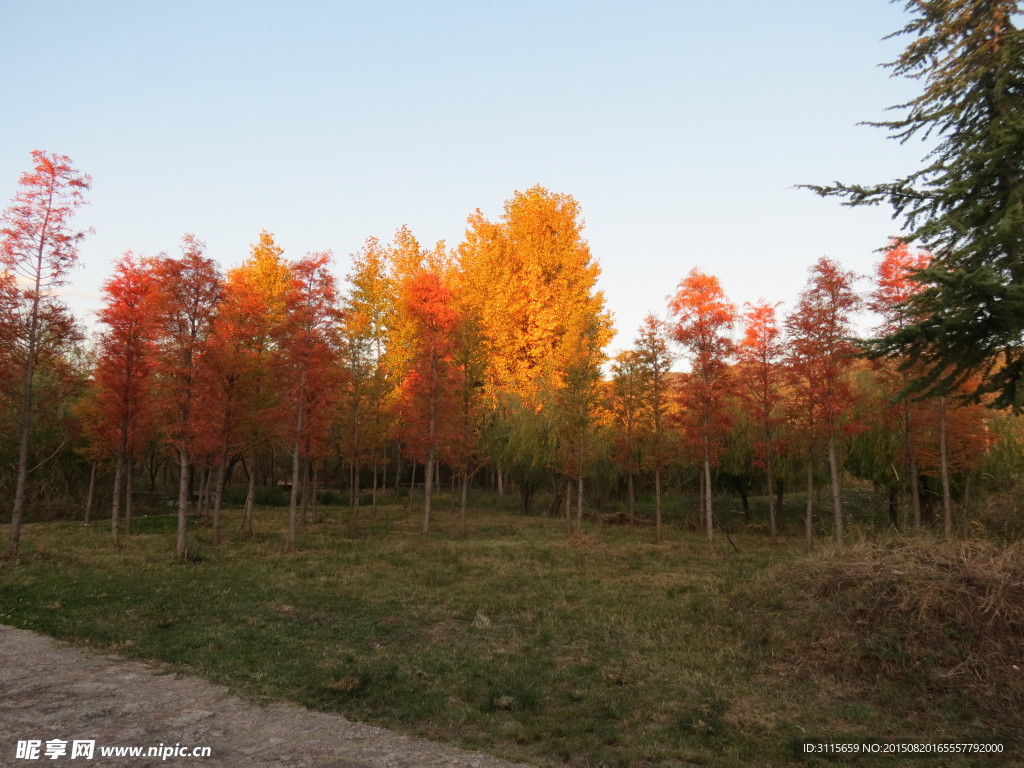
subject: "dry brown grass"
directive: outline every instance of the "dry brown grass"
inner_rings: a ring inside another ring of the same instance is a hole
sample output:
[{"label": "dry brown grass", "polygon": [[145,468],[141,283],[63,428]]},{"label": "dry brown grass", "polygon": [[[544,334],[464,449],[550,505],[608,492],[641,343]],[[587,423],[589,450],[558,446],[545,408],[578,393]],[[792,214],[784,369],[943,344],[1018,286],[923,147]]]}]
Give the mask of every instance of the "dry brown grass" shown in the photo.
[{"label": "dry brown grass", "polygon": [[747,613],[754,611],[764,624],[752,637],[753,642],[777,644],[779,664],[852,680],[860,679],[865,687],[880,679],[905,681],[909,689],[942,695],[954,691],[1006,726],[1024,733],[1024,546],[1017,544],[1006,547],[979,540],[940,542],[927,538],[899,538],[875,542],[866,542],[841,550],[827,550],[762,573],[736,595]]}]

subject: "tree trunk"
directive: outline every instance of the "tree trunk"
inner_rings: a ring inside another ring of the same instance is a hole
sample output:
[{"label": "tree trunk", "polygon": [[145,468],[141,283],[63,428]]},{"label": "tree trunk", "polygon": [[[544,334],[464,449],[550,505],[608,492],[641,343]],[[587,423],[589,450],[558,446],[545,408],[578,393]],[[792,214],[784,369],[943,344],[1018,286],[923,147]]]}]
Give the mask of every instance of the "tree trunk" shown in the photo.
[{"label": "tree trunk", "polygon": [[215,483],[213,505],[213,518],[212,522],[213,532],[213,543],[216,547],[221,544],[220,531],[220,514],[222,505],[224,489],[226,482],[228,458],[228,448],[226,444],[222,450],[221,462],[218,468]]},{"label": "tree trunk", "polygon": [[577,480],[577,504],[576,527],[577,533],[582,533],[583,500],[584,498],[584,480],[581,473]]},{"label": "tree trunk", "polygon": [[952,506],[948,464],[947,447],[946,397],[939,397],[939,412],[940,468],[943,499],[944,525],[944,533],[947,538],[952,537],[953,531]]},{"label": "tree trunk", "polygon": [[766,479],[769,510],[769,526],[770,536],[773,542],[777,539],[777,505],[774,490],[773,460],[770,448],[766,450]]},{"label": "tree trunk", "polygon": [[376,519],[378,502],[378,460],[375,452],[374,454],[373,463],[372,494],[372,515],[374,519]]},{"label": "tree trunk", "polygon": [[807,498],[805,522],[805,527],[806,547],[808,551],[812,550],[814,546],[813,517],[814,507],[814,478],[813,459],[809,458],[807,466]]},{"label": "tree trunk", "polygon": [[713,505],[712,500],[711,475],[710,468],[710,453],[708,444],[705,438],[703,447],[704,451],[703,473],[704,483],[704,509],[706,536],[709,551],[714,553]]},{"label": "tree trunk", "polygon": [[[312,511],[312,517],[315,522],[319,523],[318,504],[318,482],[317,461],[311,462],[311,489]],[[326,458],[325,460],[325,472],[326,470]]]},{"label": "tree trunk", "polygon": [[661,467],[655,468],[655,542],[659,544],[663,542],[662,521],[662,504],[661,473]]},{"label": "tree trunk", "polygon": [[289,552],[294,552],[296,547],[298,520],[298,493],[300,481],[300,468],[301,462],[300,455],[302,440],[304,409],[306,371],[304,367],[300,373],[300,378],[298,395],[293,448],[292,453],[292,476],[289,505],[289,525],[287,534],[286,547]]},{"label": "tree trunk", "polygon": [[433,444],[428,448],[427,463],[425,469],[424,492],[424,512],[421,533],[422,537],[425,538],[429,535],[429,530],[433,484],[433,475],[435,456],[435,450]]},{"label": "tree trunk", "polygon": [[243,514],[242,527],[243,534],[250,537],[253,535],[253,517],[254,499],[256,480],[256,463],[255,456],[251,456],[252,466],[250,467],[248,462],[243,462],[247,472],[247,492]]},{"label": "tree trunk", "polygon": [[177,513],[178,517],[177,524],[177,530],[176,553],[179,558],[184,558],[186,554],[186,528],[189,497],[190,473],[190,464],[189,447],[184,437],[179,452],[179,480]]},{"label": "tree trunk", "polygon": [[84,524],[88,526],[91,521],[91,512],[93,504],[95,492],[96,474],[97,476],[96,462],[91,462],[90,469],[90,478],[85,505],[84,518]]},{"label": "tree trunk", "polygon": [[120,526],[119,508],[121,495],[121,485],[122,481],[124,460],[123,453],[119,451],[116,462],[114,475],[111,514],[111,539],[114,549],[120,549],[120,542],[119,538]]},{"label": "tree trunk", "polygon": [[499,498],[503,498],[505,493],[504,489],[502,468],[501,470],[500,464],[496,469],[497,479],[497,491]]},{"label": "tree trunk", "polygon": [[462,537],[467,537],[467,525],[466,516],[468,489],[469,475],[468,469],[465,469],[462,473],[461,493],[460,502],[460,533]]},{"label": "tree trunk", "polygon": [[628,511],[630,527],[635,527],[636,524],[635,509],[634,476],[631,470],[628,473],[628,485],[627,489],[628,497]]},{"label": "tree trunk", "polygon": [[844,547],[844,525],[837,459],[835,432],[830,429],[828,449],[829,455],[832,502],[833,506],[836,540],[839,547]]},{"label": "tree trunk", "polygon": [[412,512],[414,505],[414,491],[416,484],[416,477],[417,463],[414,459],[411,463],[411,473],[409,485],[409,511]]},{"label": "tree trunk", "polygon": [[134,464],[133,455],[130,450],[126,456],[125,479],[124,531],[126,535],[130,536],[132,532],[133,498],[133,474]]},{"label": "tree trunk", "polygon": [[567,537],[571,537],[573,532],[571,512],[572,508],[572,483],[571,478],[566,478],[566,485],[565,519],[566,527],[566,533]]}]

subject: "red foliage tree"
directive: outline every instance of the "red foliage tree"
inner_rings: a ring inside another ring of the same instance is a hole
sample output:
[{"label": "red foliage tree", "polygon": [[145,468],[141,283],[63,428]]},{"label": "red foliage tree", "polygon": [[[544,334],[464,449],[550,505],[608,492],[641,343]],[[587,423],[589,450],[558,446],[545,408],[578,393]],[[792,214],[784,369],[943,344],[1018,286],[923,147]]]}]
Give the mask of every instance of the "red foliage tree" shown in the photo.
[{"label": "red foliage tree", "polygon": [[292,447],[292,475],[286,547],[291,551],[295,549],[298,523],[298,492],[304,476],[304,462],[325,452],[331,419],[335,413],[338,395],[340,373],[339,362],[341,313],[335,279],[329,268],[331,257],[329,252],[309,254],[291,265],[291,285],[285,301],[285,316],[280,344],[283,381],[283,405],[290,418],[283,422],[289,425],[289,441]]},{"label": "red foliage tree", "polygon": [[98,320],[107,327],[100,337],[99,354],[94,373],[95,405],[99,421],[93,433],[95,441],[101,444],[115,457],[115,465],[111,525],[112,540],[115,547],[119,545],[119,518],[122,480],[126,478],[125,505],[126,529],[130,529],[132,458],[149,431],[153,420],[150,380],[153,364],[153,329],[150,320],[149,305],[154,286],[153,264],[141,261],[129,250],[115,263],[113,274],[103,287],[104,305]]},{"label": "red foliage tree", "polygon": [[[906,243],[893,239],[877,267],[875,288],[870,295],[867,307],[881,316],[882,322],[878,329],[879,335],[889,335],[906,326],[911,319],[906,313],[905,303],[922,289],[922,285],[911,278],[931,262],[931,255],[922,250],[912,251]],[[893,421],[901,424],[904,459],[910,479],[910,497],[914,527],[920,527],[922,523],[919,487],[919,454],[916,435],[929,416],[921,403],[913,401],[904,395],[913,377],[913,372],[895,361],[883,361],[880,372],[883,385],[889,390],[892,406],[888,409]]]},{"label": "red foliage tree", "polygon": [[177,556],[186,556],[186,527],[192,458],[192,446],[198,435],[197,412],[205,353],[222,293],[222,278],[216,263],[205,255],[205,245],[192,234],[183,237],[182,256],[176,259],[164,256],[155,261],[155,288],[152,294],[151,308],[155,342],[155,373],[159,380],[159,398],[164,414],[164,429],[167,439],[177,452],[179,460],[178,522],[176,548]]},{"label": "red foliage tree", "polygon": [[445,285],[435,270],[420,269],[402,283],[400,294],[400,306],[414,334],[406,373],[399,385],[399,409],[402,435],[409,457],[426,465],[424,512],[421,534],[426,537],[429,532],[434,465],[441,447],[452,442],[449,434],[458,422],[459,410],[455,393],[460,390],[461,367],[455,364],[457,330],[461,319],[451,290]]},{"label": "red foliage tree", "polygon": [[851,333],[850,316],[861,304],[853,288],[855,274],[841,269],[835,261],[823,256],[810,270],[810,277],[794,311],[787,319],[786,325],[789,337],[788,370],[793,392],[797,426],[803,437],[808,463],[808,500],[806,530],[808,546],[813,543],[813,468],[816,451],[823,438],[827,445],[831,478],[833,508],[837,543],[843,545],[843,524],[837,452],[837,442],[844,420],[854,400],[854,391],[846,375],[857,351],[850,340]]},{"label": "red foliage tree", "polygon": [[732,331],[736,316],[735,307],[727,299],[717,278],[693,269],[679,285],[676,295],[671,299],[669,307],[674,319],[670,329],[673,338],[687,350],[691,365],[691,373],[683,384],[682,399],[685,409],[683,419],[701,454],[704,495],[702,501],[708,545],[713,548],[713,518],[711,468],[718,460],[723,435],[728,425],[725,403],[732,386],[729,361],[734,351]]},{"label": "red foliage tree", "polygon": [[55,289],[66,283],[68,274],[77,261],[79,244],[85,233],[71,231],[70,222],[76,210],[83,205],[91,180],[71,166],[71,158],[36,150],[32,152],[33,168],[20,177],[20,190],[0,218],[0,268],[3,274],[3,295],[8,306],[0,318],[0,336],[6,343],[5,358],[14,384],[13,399],[18,416],[19,440],[17,474],[6,557],[17,555],[25,505],[30,456],[30,438],[36,403],[36,370],[44,356],[57,352],[80,337],[70,313],[54,294]]},{"label": "red foliage tree", "polygon": [[780,329],[777,322],[775,305],[763,301],[755,305],[746,304],[744,333],[737,349],[737,390],[742,404],[758,436],[755,442],[757,461],[765,469],[769,504],[769,520],[771,537],[777,536],[777,514],[774,490],[774,475],[775,461],[778,451],[778,429],[782,420],[781,407],[783,400],[783,372],[782,363],[784,351]]}]

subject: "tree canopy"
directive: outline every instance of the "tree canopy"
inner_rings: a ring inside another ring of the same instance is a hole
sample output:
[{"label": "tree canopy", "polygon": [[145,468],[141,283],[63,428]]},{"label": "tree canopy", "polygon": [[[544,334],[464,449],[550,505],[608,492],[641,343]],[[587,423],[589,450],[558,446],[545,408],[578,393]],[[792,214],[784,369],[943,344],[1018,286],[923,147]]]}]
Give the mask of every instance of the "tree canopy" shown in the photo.
[{"label": "tree canopy", "polygon": [[994,406],[1024,409],[1024,189],[1024,34],[1016,25],[1020,18],[1020,4],[1014,0],[909,0],[905,5],[912,19],[893,36],[908,36],[911,41],[899,58],[887,64],[893,75],[923,81],[923,90],[917,98],[892,108],[902,115],[890,121],[874,123],[902,143],[915,138],[935,142],[919,169],[901,179],[871,186],[842,184],[809,187],[824,196],[837,196],[850,206],[888,204],[907,230],[903,238],[920,243],[934,254],[931,263],[915,277],[924,287],[903,305],[910,322],[875,339],[869,346],[874,356],[900,356],[920,374],[915,389],[930,394],[950,392],[980,373],[971,391],[975,400],[990,395]]}]

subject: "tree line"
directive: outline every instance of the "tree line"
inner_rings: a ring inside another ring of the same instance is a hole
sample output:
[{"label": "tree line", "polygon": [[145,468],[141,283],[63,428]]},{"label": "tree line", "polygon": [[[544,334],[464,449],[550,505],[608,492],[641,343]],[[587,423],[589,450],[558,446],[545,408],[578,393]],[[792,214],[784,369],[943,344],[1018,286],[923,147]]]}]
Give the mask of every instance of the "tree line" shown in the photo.
[{"label": "tree line", "polygon": [[[462,530],[472,482],[517,489],[523,513],[531,511],[537,491],[547,491],[550,513],[564,514],[567,532],[577,531],[587,507],[615,497],[636,523],[636,487],[654,492],[654,537],[662,539],[662,498],[667,474],[693,467],[708,546],[715,545],[714,492],[766,493],[770,535],[778,535],[778,496],[803,473],[807,499],[805,530],[809,547],[815,534],[815,484],[828,479],[834,536],[844,541],[841,479],[854,475],[886,490],[894,524],[898,497],[907,498],[913,526],[927,522],[922,500],[941,494],[944,532],[953,533],[951,476],[964,483],[994,444],[991,412],[956,398],[968,388],[914,400],[905,395],[913,374],[896,357],[869,363],[859,352],[850,323],[862,306],[853,275],[826,257],[814,264],[796,307],[785,317],[768,301],[738,308],[729,301],[716,278],[695,269],[682,279],[662,318],[647,316],[632,347],[609,360],[606,351],[613,332],[576,200],[538,186],[512,196],[496,222],[475,211],[459,246],[426,248],[404,227],[387,243],[371,237],[350,259],[345,281],[338,282],[329,252],[288,259],[270,232],[262,231],[243,263],[225,273],[194,234],[184,235],[177,255],[123,253],[103,286],[100,333],[91,347],[55,291],[69,276],[82,236],[69,225],[90,184],[66,157],[37,152],[4,219],[0,363],[4,371],[4,433],[16,450],[3,481],[14,489],[7,555],[16,555],[32,477],[50,465],[91,469],[88,508],[97,476],[109,483],[111,538],[116,547],[130,528],[134,489],[141,480],[154,490],[160,467],[176,466],[177,553],[187,553],[187,519],[198,495],[209,516],[214,542],[219,542],[225,487],[244,482],[243,531],[251,533],[258,488],[280,482],[289,492],[285,547],[294,549],[298,527],[324,483],[349,490],[351,533],[358,533],[361,496],[423,478],[422,535],[429,534],[435,485],[442,475],[457,487]],[[913,278],[932,258],[895,240],[881,260],[867,304],[881,319],[880,334],[899,330],[912,320],[905,307],[921,288]]]}]

